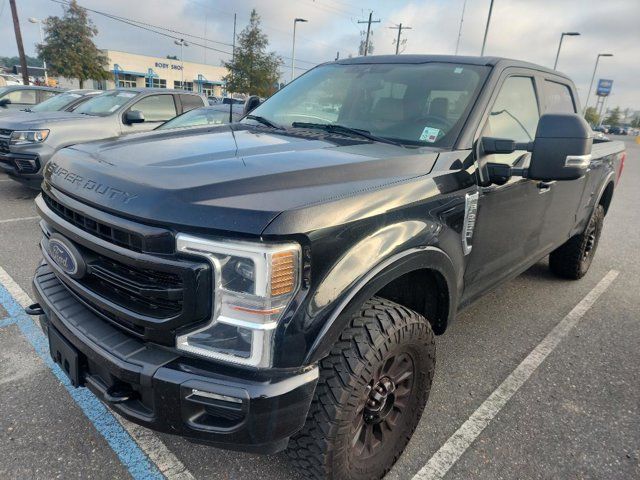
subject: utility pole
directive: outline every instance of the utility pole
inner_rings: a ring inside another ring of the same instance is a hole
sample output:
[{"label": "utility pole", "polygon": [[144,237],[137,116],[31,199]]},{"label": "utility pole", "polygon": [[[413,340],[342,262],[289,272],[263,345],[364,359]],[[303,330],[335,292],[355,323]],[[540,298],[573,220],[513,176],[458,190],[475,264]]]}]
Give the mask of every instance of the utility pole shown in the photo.
[{"label": "utility pole", "polygon": [[464,16],[467,0],[464,0],[463,4],[461,17],[460,22],[458,35],[456,44],[455,55],[458,55],[460,41],[464,18]]},{"label": "utility pole", "polygon": [[372,22],[373,23],[379,23],[382,21],[379,19],[374,21],[372,18],[373,11],[370,11],[370,13],[367,21],[358,21],[359,24],[362,24],[367,23],[367,30],[365,44],[364,52],[364,56],[368,56],[369,43],[371,27]]},{"label": "utility pole", "polygon": [[481,52],[481,56],[484,56],[484,53],[489,29],[493,6],[494,0],[490,0],[490,6],[488,14],[487,21],[484,34],[483,42]]},{"label": "utility pole", "polygon": [[13,22],[17,46],[20,60],[21,70],[24,85],[29,85],[29,78],[26,59],[23,44],[20,28],[16,4],[14,0],[9,0],[10,5],[12,13]]},{"label": "utility pole", "polygon": [[401,22],[400,24],[394,27],[388,27],[391,29],[397,29],[398,33],[396,43],[396,50],[395,54],[397,55],[400,53],[399,50],[400,43],[401,39],[401,33],[403,29],[406,30],[411,30],[412,28],[413,27],[409,27],[403,26]]}]

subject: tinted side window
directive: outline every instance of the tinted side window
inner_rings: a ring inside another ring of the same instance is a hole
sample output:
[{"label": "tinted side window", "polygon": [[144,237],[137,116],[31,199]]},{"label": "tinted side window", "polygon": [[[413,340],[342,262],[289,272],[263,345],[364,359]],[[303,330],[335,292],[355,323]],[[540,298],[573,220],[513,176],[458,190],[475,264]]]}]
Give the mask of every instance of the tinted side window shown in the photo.
[{"label": "tinted side window", "polygon": [[545,99],[545,113],[574,113],[576,112],[570,88],[566,85],[545,79],[544,85]]},{"label": "tinted side window", "polygon": [[139,110],[145,115],[145,121],[154,122],[166,121],[176,116],[176,109],[174,100],[172,95],[155,95],[144,98],[131,107],[131,110]]},{"label": "tinted side window", "polygon": [[182,103],[183,113],[197,108],[203,107],[204,103],[202,99],[195,95],[180,95],[181,103]]},{"label": "tinted side window", "polygon": [[533,81],[531,77],[509,77],[503,84],[490,113],[483,135],[514,140],[520,142],[527,142],[534,139],[539,118],[539,114]]},{"label": "tinted side window", "polygon": [[53,97],[54,95],[55,97],[58,93],[59,92],[45,91],[41,91],[40,93],[41,97],[41,101],[43,101]]},{"label": "tinted side window", "polygon": [[31,105],[36,105],[36,90],[16,90],[8,93],[4,98],[10,100],[12,104]]}]

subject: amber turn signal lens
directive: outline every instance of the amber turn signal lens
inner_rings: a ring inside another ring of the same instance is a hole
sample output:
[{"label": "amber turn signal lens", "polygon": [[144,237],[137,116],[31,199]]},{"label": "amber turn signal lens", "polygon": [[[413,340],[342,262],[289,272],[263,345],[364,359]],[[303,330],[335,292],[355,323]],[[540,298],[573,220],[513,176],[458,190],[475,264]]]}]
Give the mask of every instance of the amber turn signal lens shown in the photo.
[{"label": "amber turn signal lens", "polygon": [[293,251],[276,253],[272,257],[271,290],[271,296],[277,296],[290,293],[295,289],[295,256]]}]

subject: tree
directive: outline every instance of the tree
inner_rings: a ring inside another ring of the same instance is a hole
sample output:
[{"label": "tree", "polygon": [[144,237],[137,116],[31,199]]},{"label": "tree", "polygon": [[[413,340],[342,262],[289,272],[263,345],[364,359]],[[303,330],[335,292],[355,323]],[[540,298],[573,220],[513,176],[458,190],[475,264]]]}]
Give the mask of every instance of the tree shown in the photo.
[{"label": "tree", "polygon": [[[0,57],[0,66],[10,68],[14,66],[19,66],[20,62],[19,57]],[[42,67],[42,62],[37,58],[26,55],[27,65],[33,67]]]},{"label": "tree", "polygon": [[597,112],[596,108],[592,106],[593,107],[588,107],[585,112],[585,119],[590,125],[594,126],[599,124],[600,117]]},{"label": "tree", "polygon": [[92,39],[99,32],[88,17],[86,10],[79,6],[76,0],[72,0],[66,9],[63,18],[53,16],[48,18],[44,21],[45,43],[37,45],[37,51],[40,58],[46,60],[50,74],[67,78],[77,78],[82,89],[84,82],[89,79],[101,80],[109,78],[109,73],[105,70],[109,60],[104,53],[95,46]]},{"label": "tree", "polygon": [[621,119],[621,111],[620,107],[615,107],[615,108],[609,111],[609,116],[605,118],[604,123],[611,126],[616,126],[620,125]]},{"label": "tree", "polygon": [[279,69],[283,62],[281,57],[274,52],[267,53],[268,39],[260,27],[261,19],[254,8],[251,13],[250,22],[238,36],[238,44],[235,51],[235,56],[230,62],[222,62],[229,72],[223,79],[226,83],[228,91],[246,93],[266,97],[275,92],[280,74]]},{"label": "tree", "polygon": [[637,113],[633,119],[631,123],[631,127],[636,128],[640,128],[640,113]]}]

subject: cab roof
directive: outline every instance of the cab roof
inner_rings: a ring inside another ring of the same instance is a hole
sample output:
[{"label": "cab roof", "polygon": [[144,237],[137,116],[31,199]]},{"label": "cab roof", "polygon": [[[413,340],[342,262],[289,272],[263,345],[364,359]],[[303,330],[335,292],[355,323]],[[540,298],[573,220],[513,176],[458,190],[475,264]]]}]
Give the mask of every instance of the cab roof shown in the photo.
[{"label": "cab roof", "polygon": [[383,55],[365,56],[343,59],[331,63],[342,64],[346,65],[351,64],[413,64],[436,63],[451,63],[484,66],[505,68],[506,67],[515,67],[526,68],[564,77],[567,76],[552,69],[533,63],[501,57],[485,56],[467,56],[445,55],[426,55],[404,54],[402,55]]}]

